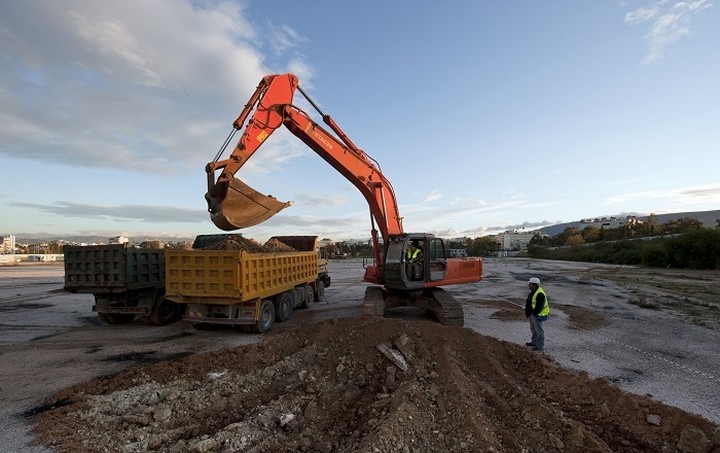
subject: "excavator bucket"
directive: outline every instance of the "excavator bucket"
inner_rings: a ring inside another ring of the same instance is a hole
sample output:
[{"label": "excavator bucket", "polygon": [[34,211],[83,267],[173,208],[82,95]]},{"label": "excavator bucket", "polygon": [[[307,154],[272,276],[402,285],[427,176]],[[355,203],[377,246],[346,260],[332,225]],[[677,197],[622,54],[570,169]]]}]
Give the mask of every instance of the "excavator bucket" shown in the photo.
[{"label": "excavator bucket", "polygon": [[222,230],[230,231],[252,226],[263,222],[293,203],[291,202],[282,202],[271,196],[261,194],[237,178],[233,178],[229,180],[224,197],[217,197],[209,196],[211,211],[211,219],[216,226]]}]

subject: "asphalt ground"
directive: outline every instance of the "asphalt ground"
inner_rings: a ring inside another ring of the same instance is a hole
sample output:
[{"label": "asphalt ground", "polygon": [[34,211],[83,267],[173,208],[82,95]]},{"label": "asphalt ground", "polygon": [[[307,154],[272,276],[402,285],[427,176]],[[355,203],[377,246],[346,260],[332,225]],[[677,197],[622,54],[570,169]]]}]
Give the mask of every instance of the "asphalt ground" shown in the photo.
[{"label": "asphalt ground", "polygon": [[[672,405],[720,424],[720,361],[715,346],[720,344],[720,325],[717,307],[694,304],[692,291],[700,293],[703,285],[716,286],[720,279],[719,272],[681,273],[616,266],[509,258],[485,260],[485,278],[482,282],[445,288],[463,302],[466,328],[515,344],[525,344],[531,334],[522,310],[530,276],[539,277],[549,297],[552,311],[546,326],[546,355],[568,369],[587,373],[589,377],[606,379],[622,389]],[[29,415],[43,409],[43,400],[62,388],[148,362],[226,347],[240,346],[262,340],[262,335],[243,333],[239,329],[197,330],[185,321],[157,328],[139,319],[128,325],[104,325],[92,310],[92,295],[63,292],[63,265],[43,263],[0,268],[0,451],[34,453],[51,451],[31,444]],[[297,310],[289,322],[275,325],[271,333],[335,317],[362,316],[362,300],[367,284],[362,282],[363,269],[361,260],[331,260],[332,285],[326,289],[326,299],[307,310]],[[414,319],[432,319],[420,310],[399,308],[388,315]],[[694,281],[690,291],[681,282],[682,278]],[[671,280],[677,284],[663,284]]]}]

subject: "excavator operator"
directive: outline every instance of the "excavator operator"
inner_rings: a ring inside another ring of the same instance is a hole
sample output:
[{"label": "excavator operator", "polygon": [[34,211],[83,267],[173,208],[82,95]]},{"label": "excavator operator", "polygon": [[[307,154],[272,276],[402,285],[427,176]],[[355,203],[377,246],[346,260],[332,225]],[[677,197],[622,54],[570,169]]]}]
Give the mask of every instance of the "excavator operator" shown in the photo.
[{"label": "excavator operator", "polygon": [[414,241],[411,241],[408,245],[406,256],[406,274],[409,279],[422,279],[422,249],[418,247]]}]

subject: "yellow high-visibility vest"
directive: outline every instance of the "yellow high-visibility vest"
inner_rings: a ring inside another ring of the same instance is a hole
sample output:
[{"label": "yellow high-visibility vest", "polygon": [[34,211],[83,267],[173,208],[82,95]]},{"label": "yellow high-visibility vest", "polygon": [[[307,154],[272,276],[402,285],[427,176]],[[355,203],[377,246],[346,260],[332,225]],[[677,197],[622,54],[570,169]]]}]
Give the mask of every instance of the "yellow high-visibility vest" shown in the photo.
[{"label": "yellow high-visibility vest", "polygon": [[538,294],[541,293],[545,296],[545,305],[541,312],[537,316],[541,317],[544,316],[548,316],[550,312],[549,304],[549,300],[547,295],[541,287],[538,287],[538,289],[533,295],[531,302],[531,307],[534,312],[536,304],[536,299]]},{"label": "yellow high-visibility vest", "polygon": [[419,255],[420,254],[420,250],[421,249],[417,248],[413,251],[412,252],[409,248],[407,251],[407,259],[408,261],[412,261],[416,259]]}]

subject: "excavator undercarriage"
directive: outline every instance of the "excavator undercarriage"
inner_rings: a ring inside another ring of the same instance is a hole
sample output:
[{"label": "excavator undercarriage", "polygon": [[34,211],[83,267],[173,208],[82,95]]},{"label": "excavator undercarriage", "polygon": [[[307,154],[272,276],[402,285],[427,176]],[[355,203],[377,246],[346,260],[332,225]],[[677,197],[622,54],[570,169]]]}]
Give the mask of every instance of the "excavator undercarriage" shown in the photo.
[{"label": "excavator undercarriage", "polygon": [[379,286],[369,286],[366,290],[363,307],[364,313],[369,316],[384,316],[386,310],[397,307],[407,306],[425,309],[433,314],[441,324],[464,326],[464,313],[462,304],[444,289],[437,287],[408,292],[404,291],[389,291]]}]

